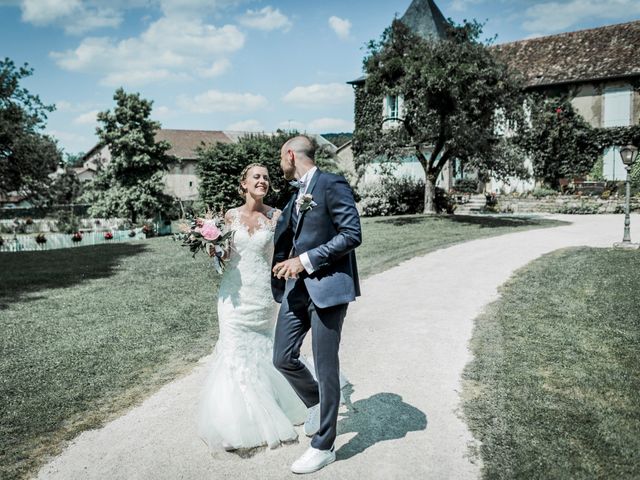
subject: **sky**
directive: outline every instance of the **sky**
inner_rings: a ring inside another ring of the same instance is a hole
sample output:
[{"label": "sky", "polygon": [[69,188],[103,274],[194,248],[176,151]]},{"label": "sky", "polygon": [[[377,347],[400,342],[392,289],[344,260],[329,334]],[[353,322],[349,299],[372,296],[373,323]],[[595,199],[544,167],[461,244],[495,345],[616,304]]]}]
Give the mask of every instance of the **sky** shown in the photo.
[{"label": "sky", "polygon": [[[412,0],[26,0],[0,0],[0,58],[9,57],[18,65],[28,63],[35,73],[22,84],[48,104],[56,104],[56,111],[49,115],[46,132],[58,140],[60,147],[70,155],[86,151],[96,144],[96,112],[114,108],[113,94],[119,86],[153,101],[153,117],[165,128],[215,130],[273,131],[279,128],[319,133],[353,131],[353,90],[346,82],[360,76],[367,42],[378,37],[397,15],[402,16]],[[516,0],[435,0],[445,16],[457,22],[474,18],[485,23],[484,36],[500,43],[640,19],[640,0],[568,0],[546,1]]]}]

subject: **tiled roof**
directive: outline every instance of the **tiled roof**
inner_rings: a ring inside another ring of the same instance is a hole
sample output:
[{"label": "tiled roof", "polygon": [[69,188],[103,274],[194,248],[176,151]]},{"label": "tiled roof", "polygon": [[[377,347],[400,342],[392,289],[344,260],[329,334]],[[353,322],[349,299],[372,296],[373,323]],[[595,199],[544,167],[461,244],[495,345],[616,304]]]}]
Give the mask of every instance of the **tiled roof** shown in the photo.
[{"label": "tiled roof", "polygon": [[156,141],[168,141],[172,146],[168,153],[181,159],[197,159],[196,149],[203,144],[222,143],[231,143],[234,141],[223,132],[219,131],[193,130],[161,129],[155,134]]},{"label": "tiled roof", "polygon": [[526,87],[531,87],[635,76],[640,76],[640,20],[632,22],[607,26],[496,45],[492,49],[498,57],[525,75]]}]

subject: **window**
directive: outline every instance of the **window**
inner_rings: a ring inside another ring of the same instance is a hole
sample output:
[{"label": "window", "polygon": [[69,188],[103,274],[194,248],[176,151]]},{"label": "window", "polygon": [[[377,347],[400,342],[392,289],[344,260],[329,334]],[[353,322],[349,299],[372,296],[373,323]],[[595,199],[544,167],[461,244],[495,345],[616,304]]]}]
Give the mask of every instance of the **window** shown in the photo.
[{"label": "window", "polygon": [[385,117],[391,119],[399,119],[399,97],[396,95],[387,95],[386,100],[386,113]]},{"label": "window", "polygon": [[619,87],[607,87],[604,92],[603,99],[603,127],[609,127],[628,126],[632,124],[631,117],[632,108],[633,90],[631,86],[623,86]]}]

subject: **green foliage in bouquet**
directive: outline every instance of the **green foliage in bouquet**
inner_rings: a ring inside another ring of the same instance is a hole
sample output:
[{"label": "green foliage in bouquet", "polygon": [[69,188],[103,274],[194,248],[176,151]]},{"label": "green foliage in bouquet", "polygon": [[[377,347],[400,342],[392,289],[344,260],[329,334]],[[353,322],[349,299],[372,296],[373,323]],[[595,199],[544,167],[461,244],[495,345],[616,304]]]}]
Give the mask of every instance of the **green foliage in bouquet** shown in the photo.
[{"label": "green foliage in bouquet", "polygon": [[173,235],[174,241],[180,241],[182,246],[188,247],[194,259],[198,252],[203,252],[211,257],[213,266],[219,274],[222,274],[224,267],[225,254],[230,251],[234,232],[232,229],[225,232],[222,231],[224,222],[221,217],[215,217],[209,210],[203,218],[192,218],[189,223],[181,223],[180,228],[181,232]]}]

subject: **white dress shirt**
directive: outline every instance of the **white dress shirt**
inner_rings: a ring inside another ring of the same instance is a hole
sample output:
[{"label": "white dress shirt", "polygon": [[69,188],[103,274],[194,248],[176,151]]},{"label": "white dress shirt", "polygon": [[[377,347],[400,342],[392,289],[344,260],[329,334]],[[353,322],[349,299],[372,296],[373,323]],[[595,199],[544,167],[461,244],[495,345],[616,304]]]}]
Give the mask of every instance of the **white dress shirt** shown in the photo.
[{"label": "white dress shirt", "polygon": [[[301,177],[299,181],[303,183],[303,188],[300,188],[298,194],[295,205],[296,211],[299,215],[299,205],[297,201],[305,194],[308,188],[309,183],[317,170],[317,167],[314,166]],[[300,260],[303,266],[309,275],[315,271],[315,270],[311,263],[307,253],[305,252],[299,255]]]}]

